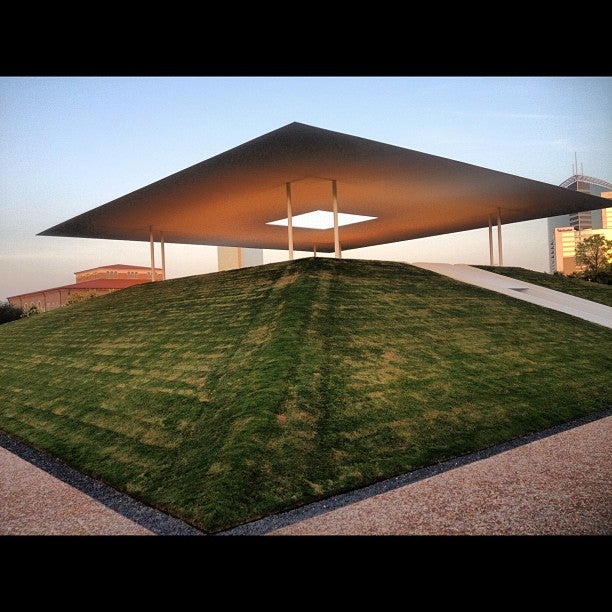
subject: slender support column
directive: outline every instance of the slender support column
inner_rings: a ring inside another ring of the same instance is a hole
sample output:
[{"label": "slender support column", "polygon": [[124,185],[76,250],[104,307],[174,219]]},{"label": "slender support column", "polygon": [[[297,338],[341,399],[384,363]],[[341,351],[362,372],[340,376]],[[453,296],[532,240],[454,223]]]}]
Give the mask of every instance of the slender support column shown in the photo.
[{"label": "slender support column", "polygon": [[489,248],[490,262],[490,266],[494,265],[493,245],[492,224],[492,219],[490,214],[489,217]]},{"label": "slender support column", "polygon": [[339,241],[338,216],[337,191],[337,185],[336,180],[332,180],[333,207],[334,234],[335,258],[341,258],[340,246]]},{"label": "slender support column", "polygon": [[288,229],[288,242],[289,260],[293,260],[294,258],[293,236],[292,215],[291,188],[291,185],[288,181],[286,184],[287,209]]},{"label": "slender support column", "polygon": [[154,244],[154,240],[152,227],[150,225],[150,246],[151,268],[151,281],[154,282],[155,280],[155,265]]},{"label": "slender support column", "polygon": [[315,245],[314,243],[313,248],[313,254],[315,258],[317,255],[316,243]]},{"label": "slender support column", "polygon": [[498,238],[498,265],[503,267],[502,239],[501,226],[501,212],[499,207],[497,214]]},{"label": "slender support column", "polygon": [[166,280],[166,276],[165,255],[165,245],[163,232],[160,232],[161,253],[162,269],[162,280]]}]

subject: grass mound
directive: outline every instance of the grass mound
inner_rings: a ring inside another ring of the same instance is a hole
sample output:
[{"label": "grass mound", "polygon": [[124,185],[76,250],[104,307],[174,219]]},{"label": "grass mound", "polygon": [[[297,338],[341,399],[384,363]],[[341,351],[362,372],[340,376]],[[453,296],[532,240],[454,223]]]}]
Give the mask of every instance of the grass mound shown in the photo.
[{"label": "grass mound", "polygon": [[612,330],[401,263],[312,258],[137,286],[80,304],[0,326],[0,425],[1,429],[146,502],[213,532],[422,466],[457,456],[610,406],[609,375],[612,364]]}]

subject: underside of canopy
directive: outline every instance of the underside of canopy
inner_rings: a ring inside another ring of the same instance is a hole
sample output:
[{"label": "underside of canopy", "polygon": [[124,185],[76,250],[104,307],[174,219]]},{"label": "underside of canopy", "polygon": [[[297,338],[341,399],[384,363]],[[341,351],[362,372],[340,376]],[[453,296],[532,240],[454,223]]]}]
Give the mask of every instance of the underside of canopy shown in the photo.
[{"label": "underside of canopy", "polygon": [[[339,228],[339,240],[343,251],[351,249],[485,227],[498,217],[505,224],[606,207],[609,202],[599,197],[488,169],[375,141],[294,122],[47,229],[38,235],[149,241],[152,232],[163,232],[164,242],[287,250],[288,228],[268,223],[287,218],[289,190],[291,194],[291,212],[295,216],[317,210],[332,211],[334,181],[339,212],[376,218]],[[334,230],[293,227],[293,246],[296,250],[334,252]]]}]

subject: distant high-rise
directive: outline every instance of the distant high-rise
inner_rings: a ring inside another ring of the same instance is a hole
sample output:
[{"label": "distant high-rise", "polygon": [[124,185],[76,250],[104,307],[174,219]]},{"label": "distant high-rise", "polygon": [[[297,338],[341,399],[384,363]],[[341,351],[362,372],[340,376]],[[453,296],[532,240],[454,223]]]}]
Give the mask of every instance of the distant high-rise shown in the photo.
[{"label": "distant high-rise", "polygon": [[[600,179],[579,174],[575,174],[559,185],[568,189],[601,197],[604,192],[612,191],[612,184]],[[586,229],[602,229],[603,227],[601,216],[601,210],[595,210],[591,211],[586,211],[569,215],[569,224],[577,230]]]},{"label": "distant high-rise", "polygon": [[[593,234],[602,234],[608,239],[612,239],[612,208],[605,208],[548,218],[549,260],[551,273],[558,272],[570,274],[576,270],[575,248],[579,241]],[[612,184],[604,180],[580,174],[575,174],[559,185],[565,188],[606,198],[612,198]]]},{"label": "distant high-rise", "polygon": [[217,249],[218,257],[218,270],[221,271],[244,268],[263,264],[263,249],[236,247],[223,247],[219,246]]}]

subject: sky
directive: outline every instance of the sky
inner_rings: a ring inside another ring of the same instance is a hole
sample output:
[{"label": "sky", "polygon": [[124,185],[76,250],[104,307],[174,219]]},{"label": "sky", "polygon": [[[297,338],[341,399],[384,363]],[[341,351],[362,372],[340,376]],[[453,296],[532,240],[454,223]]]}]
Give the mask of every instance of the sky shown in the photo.
[{"label": "sky", "polygon": [[[10,296],[72,283],[75,271],[116,263],[150,266],[149,243],[39,236],[41,231],[294,121],[460,161],[558,186],[572,175],[575,156],[583,173],[612,183],[612,77],[425,77],[297,77],[218,76],[28,77],[0,77],[0,302]],[[344,257],[414,262],[489,264],[488,228],[348,251]],[[543,220],[503,225],[503,264],[548,272],[547,222]],[[216,246],[166,244],[167,279],[217,271]],[[288,259],[287,251],[265,250],[264,264]]]}]

